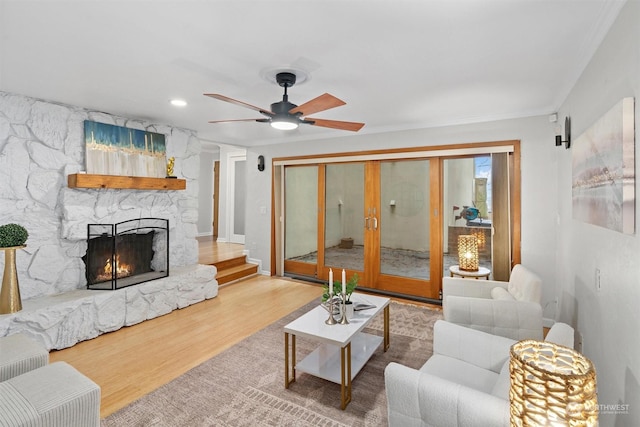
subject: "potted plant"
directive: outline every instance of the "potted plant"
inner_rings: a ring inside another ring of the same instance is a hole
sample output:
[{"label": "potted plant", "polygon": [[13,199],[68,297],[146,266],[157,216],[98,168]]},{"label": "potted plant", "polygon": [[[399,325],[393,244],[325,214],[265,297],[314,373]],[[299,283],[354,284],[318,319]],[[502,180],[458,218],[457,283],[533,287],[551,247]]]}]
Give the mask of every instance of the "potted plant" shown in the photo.
[{"label": "potted plant", "polygon": [[[349,304],[351,303],[350,299],[352,294],[356,288],[358,283],[359,278],[356,272],[347,280],[345,288],[345,295],[346,303]],[[336,280],[333,284],[333,295],[341,298],[342,289],[342,285],[341,281]],[[328,284],[323,286],[324,292],[322,298],[323,303],[329,299],[329,288]]]},{"label": "potted plant", "polygon": [[28,237],[28,233],[26,229],[20,225],[11,223],[0,226],[0,249],[4,250],[5,254],[5,260],[3,280],[0,292],[0,314],[14,313],[22,309],[16,265],[16,250],[23,247]]},{"label": "potted plant", "polygon": [[15,247],[24,245],[28,237],[28,232],[23,226],[12,223],[0,226],[0,247],[6,248],[9,247]]}]

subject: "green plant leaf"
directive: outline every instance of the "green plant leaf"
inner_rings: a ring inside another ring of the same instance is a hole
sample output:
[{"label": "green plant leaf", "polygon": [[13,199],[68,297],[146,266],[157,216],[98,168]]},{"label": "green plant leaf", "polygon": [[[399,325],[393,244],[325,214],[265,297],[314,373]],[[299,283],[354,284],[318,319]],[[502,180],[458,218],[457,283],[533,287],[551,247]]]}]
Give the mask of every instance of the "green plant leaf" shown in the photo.
[{"label": "green plant leaf", "polygon": [[[345,288],[346,294],[346,300],[350,302],[351,295],[357,287],[359,278],[356,272],[347,280]],[[334,295],[341,295],[342,291],[342,284],[340,280],[335,280],[333,284],[333,291]],[[323,302],[327,301],[329,297],[329,288],[328,284],[322,286],[324,291],[322,298]]]}]

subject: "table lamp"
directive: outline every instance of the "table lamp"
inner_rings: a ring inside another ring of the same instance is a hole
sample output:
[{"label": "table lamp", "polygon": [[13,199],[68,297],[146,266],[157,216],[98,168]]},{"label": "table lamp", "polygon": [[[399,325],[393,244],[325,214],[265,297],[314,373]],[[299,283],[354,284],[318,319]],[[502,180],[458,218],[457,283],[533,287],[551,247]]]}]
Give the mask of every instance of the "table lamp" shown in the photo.
[{"label": "table lamp", "polygon": [[460,270],[467,271],[478,271],[479,267],[478,252],[478,240],[476,236],[472,235],[460,235],[458,238],[458,246],[459,266]]},{"label": "table lamp", "polygon": [[595,370],[591,361],[575,350],[549,342],[530,340],[524,340],[512,345],[510,352],[510,373],[511,385],[509,394],[510,402],[510,425],[519,427],[540,426],[598,426],[598,411]]}]

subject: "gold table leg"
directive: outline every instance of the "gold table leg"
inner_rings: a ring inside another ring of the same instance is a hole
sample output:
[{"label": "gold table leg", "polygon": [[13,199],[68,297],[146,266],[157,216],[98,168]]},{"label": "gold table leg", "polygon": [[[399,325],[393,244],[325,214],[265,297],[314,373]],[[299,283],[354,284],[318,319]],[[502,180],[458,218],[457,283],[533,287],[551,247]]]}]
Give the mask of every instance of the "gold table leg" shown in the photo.
[{"label": "gold table leg", "polygon": [[[295,368],[296,364],[296,336],[292,334],[291,337],[291,368],[289,362],[289,333],[285,332],[284,348],[285,354],[285,388],[289,389],[288,388],[291,383],[295,382],[296,378],[296,372]],[[291,378],[289,374],[291,370]]]},{"label": "gold table leg", "polygon": [[341,408],[343,411],[351,400],[351,391],[352,387],[351,380],[351,343],[348,343],[346,346],[341,348]]},{"label": "gold table leg", "polygon": [[388,350],[390,343],[389,319],[390,311],[389,304],[384,309],[384,353]]}]

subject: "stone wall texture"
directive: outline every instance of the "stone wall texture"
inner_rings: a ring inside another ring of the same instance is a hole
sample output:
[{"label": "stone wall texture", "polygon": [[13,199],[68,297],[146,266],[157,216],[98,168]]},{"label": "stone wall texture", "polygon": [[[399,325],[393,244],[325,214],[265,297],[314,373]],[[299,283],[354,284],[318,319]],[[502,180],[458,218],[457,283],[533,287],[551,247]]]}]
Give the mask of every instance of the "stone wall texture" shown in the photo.
[{"label": "stone wall texture", "polygon": [[31,299],[23,302],[23,309],[16,313],[0,316],[0,337],[20,333],[24,334],[43,344],[48,350],[66,348],[88,339],[170,313],[170,312],[217,296],[216,266],[194,264],[169,270],[171,276],[112,291],[77,290],[55,295]]},{"label": "stone wall texture", "polygon": [[[17,252],[17,266],[22,301],[38,297],[58,294],[86,288],[84,263],[81,257],[86,253],[87,223],[110,224],[143,217],[164,218],[170,221],[170,267],[195,265],[198,261],[197,226],[199,156],[201,144],[194,131],[115,116],[72,106],[62,105],[0,91],[0,224],[13,223],[23,225],[29,232],[26,248]],[[182,191],[101,190],[67,188],[67,175],[85,170],[84,120],[94,121],[166,134],[167,157],[175,157],[174,175],[187,180],[187,189]],[[4,258],[0,256],[0,272],[4,267]]]}]

